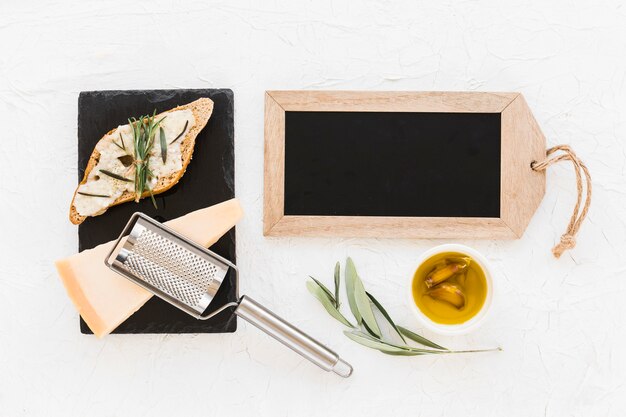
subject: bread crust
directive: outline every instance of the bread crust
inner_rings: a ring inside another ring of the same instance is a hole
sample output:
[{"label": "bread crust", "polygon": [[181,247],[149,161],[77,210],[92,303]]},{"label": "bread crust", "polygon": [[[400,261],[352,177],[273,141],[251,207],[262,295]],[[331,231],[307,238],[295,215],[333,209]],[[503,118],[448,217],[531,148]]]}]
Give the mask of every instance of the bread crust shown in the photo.
[{"label": "bread crust", "polygon": [[[178,183],[180,179],[184,174],[188,165],[192,158],[196,137],[206,125],[212,113],[214,104],[212,100],[208,98],[201,98],[192,102],[166,111],[157,115],[157,117],[175,111],[188,109],[192,111],[195,120],[194,124],[180,141],[182,165],[182,169],[167,177],[159,178],[155,186],[152,191],[155,196],[168,190]],[[72,223],[77,225],[83,222],[88,216],[83,216],[79,214],[74,205],[74,200],[80,186],[86,183],[90,173],[97,164],[100,157],[100,153],[95,147],[88,161],[82,181],[78,185],[73,195],[69,213],[69,218]],[[134,201],[136,193],[131,191],[126,191],[104,210],[96,215],[103,214],[108,208],[131,201]],[[112,133],[117,128],[113,128],[103,137]],[[149,192],[144,192],[142,198],[149,196]]]}]

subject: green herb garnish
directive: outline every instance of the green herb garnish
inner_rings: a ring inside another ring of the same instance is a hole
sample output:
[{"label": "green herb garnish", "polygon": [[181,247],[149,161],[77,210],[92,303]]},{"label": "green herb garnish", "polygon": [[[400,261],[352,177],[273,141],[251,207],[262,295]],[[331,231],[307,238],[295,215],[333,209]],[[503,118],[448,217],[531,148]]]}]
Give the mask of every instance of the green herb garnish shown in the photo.
[{"label": "green herb garnish", "polygon": [[119,133],[119,137],[122,145],[120,145],[116,142],[113,140],[112,139],[113,144],[114,144],[119,148],[124,151],[126,151],[126,149],[124,141],[121,133]]},{"label": "green herb garnish", "polygon": [[[397,326],[384,308],[370,293],[366,291],[352,260],[348,258],[346,262],[345,272],[346,292],[351,312],[356,320],[356,324],[352,324],[339,310],[339,288],[340,282],[339,273],[339,262],[335,267],[334,281],[335,285],[334,294],[319,281],[312,277],[313,281],[309,281],[305,284],[310,293],[317,298],[329,314],[348,328],[344,333],[350,339],[360,344],[389,355],[406,356],[415,356],[429,354],[442,354],[498,351],[502,348],[478,350],[450,350],[435,343],[401,326]],[[397,341],[390,340],[382,330],[376,316],[384,318],[389,333],[396,336]],[[406,338],[427,348],[406,345]]]},{"label": "green herb garnish", "polygon": [[83,192],[77,191],[77,195],[78,194],[85,196],[95,197],[110,198],[110,196],[106,195],[98,194],[94,194]]},{"label": "green herb garnish", "polygon": [[133,132],[134,154],[135,178],[135,201],[138,203],[144,193],[148,192],[156,208],[156,203],[151,189],[148,184],[152,174],[148,166],[150,154],[154,144],[154,138],[157,128],[165,117],[155,122],[156,111],[155,109],[152,116],[142,116],[138,119],[133,118],[128,120]]},{"label": "green herb garnish", "polygon": [[180,134],[173,140],[169,143],[172,144],[178,140],[185,132],[188,126],[188,119],[185,123],[184,127]]},{"label": "green herb garnish", "polygon": [[168,147],[166,140],[165,133],[162,127],[159,127],[160,137],[160,141],[161,155],[163,163],[165,163],[167,159],[167,145]]},{"label": "green herb garnish", "polygon": [[129,179],[117,174],[107,170],[101,169],[99,171],[104,174],[113,178],[116,179],[126,182],[133,182],[133,181]]}]

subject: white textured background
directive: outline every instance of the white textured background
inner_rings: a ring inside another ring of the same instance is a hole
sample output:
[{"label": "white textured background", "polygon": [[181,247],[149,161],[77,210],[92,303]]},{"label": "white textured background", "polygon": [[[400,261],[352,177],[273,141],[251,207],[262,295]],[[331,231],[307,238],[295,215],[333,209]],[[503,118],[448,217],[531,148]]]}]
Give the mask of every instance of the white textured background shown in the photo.
[{"label": "white textured background", "polygon": [[[112,2],[4,0],[0,10],[0,416],[75,416],[250,415],[269,416],[300,415],[499,416],[621,416],[626,408],[626,170],[626,8],[617,1],[412,1],[189,1]],[[574,250],[556,262],[548,251],[563,230],[576,198],[572,167],[559,165],[548,172],[547,195],[521,241],[462,241],[484,252],[496,268],[497,289],[492,319],[471,336],[433,339],[455,348],[503,346],[503,353],[444,357],[391,358],[353,344],[304,289],[305,277],[311,273],[329,282],[335,260],[351,255],[370,289],[402,324],[416,326],[404,304],[404,284],[419,254],[440,241],[335,239],[266,239],[262,237],[263,93],[267,89],[321,89],[522,91],[551,144],[570,143],[589,166],[594,179],[594,204]],[[355,365],[355,374],[348,381],[320,371],[244,322],[235,335],[110,336],[101,341],[78,333],[77,317],[53,269],[52,260],[74,253],[77,246],[76,228],[67,221],[66,210],[75,184],[77,96],[81,90],[170,88],[225,87],[235,90],[236,186],[247,216],[237,228],[243,289],[332,346]],[[153,53],[152,61],[137,60],[137,51]]]}]

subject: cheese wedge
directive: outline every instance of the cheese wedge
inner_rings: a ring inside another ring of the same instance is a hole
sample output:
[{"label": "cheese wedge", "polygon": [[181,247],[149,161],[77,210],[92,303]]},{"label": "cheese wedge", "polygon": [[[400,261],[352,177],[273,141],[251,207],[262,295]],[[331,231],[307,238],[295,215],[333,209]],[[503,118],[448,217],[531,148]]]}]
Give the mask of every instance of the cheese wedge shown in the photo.
[{"label": "cheese wedge", "polygon": [[[105,258],[114,245],[112,241],[55,262],[58,273],[69,296],[79,313],[96,336],[102,337],[111,332],[151,298],[152,294],[118,274],[110,270],[104,263]],[[169,227],[204,247],[208,247],[215,243],[239,221],[244,214],[237,198],[219,204],[193,212],[165,223]]]}]

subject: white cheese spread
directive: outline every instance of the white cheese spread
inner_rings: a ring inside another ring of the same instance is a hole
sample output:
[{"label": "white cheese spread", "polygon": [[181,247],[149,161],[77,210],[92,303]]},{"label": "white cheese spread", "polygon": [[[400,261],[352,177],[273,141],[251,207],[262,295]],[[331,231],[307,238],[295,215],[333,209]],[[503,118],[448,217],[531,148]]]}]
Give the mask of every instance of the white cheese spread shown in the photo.
[{"label": "white cheese spread", "polygon": [[[122,161],[126,159],[134,158],[133,132],[129,124],[116,127],[112,133],[104,136],[95,147],[100,154],[99,161],[91,171],[85,183],[80,186],[74,200],[74,205],[78,213],[83,216],[92,216],[102,213],[118,198],[126,191],[134,192],[134,165],[125,166]],[[165,118],[160,124],[165,134],[167,146],[167,153],[166,162],[162,161],[159,128],[156,129],[153,147],[150,153],[148,166],[154,176],[148,184],[150,188],[155,186],[159,178],[168,176],[182,170],[182,158],[180,145],[184,137],[194,124],[195,120],[192,110],[175,110],[165,114]],[[123,181],[102,173],[101,170],[108,171],[133,181],[129,182]],[[186,130],[177,141],[170,144],[183,130],[187,122]],[[157,115],[156,120],[160,120],[163,116]]]}]

